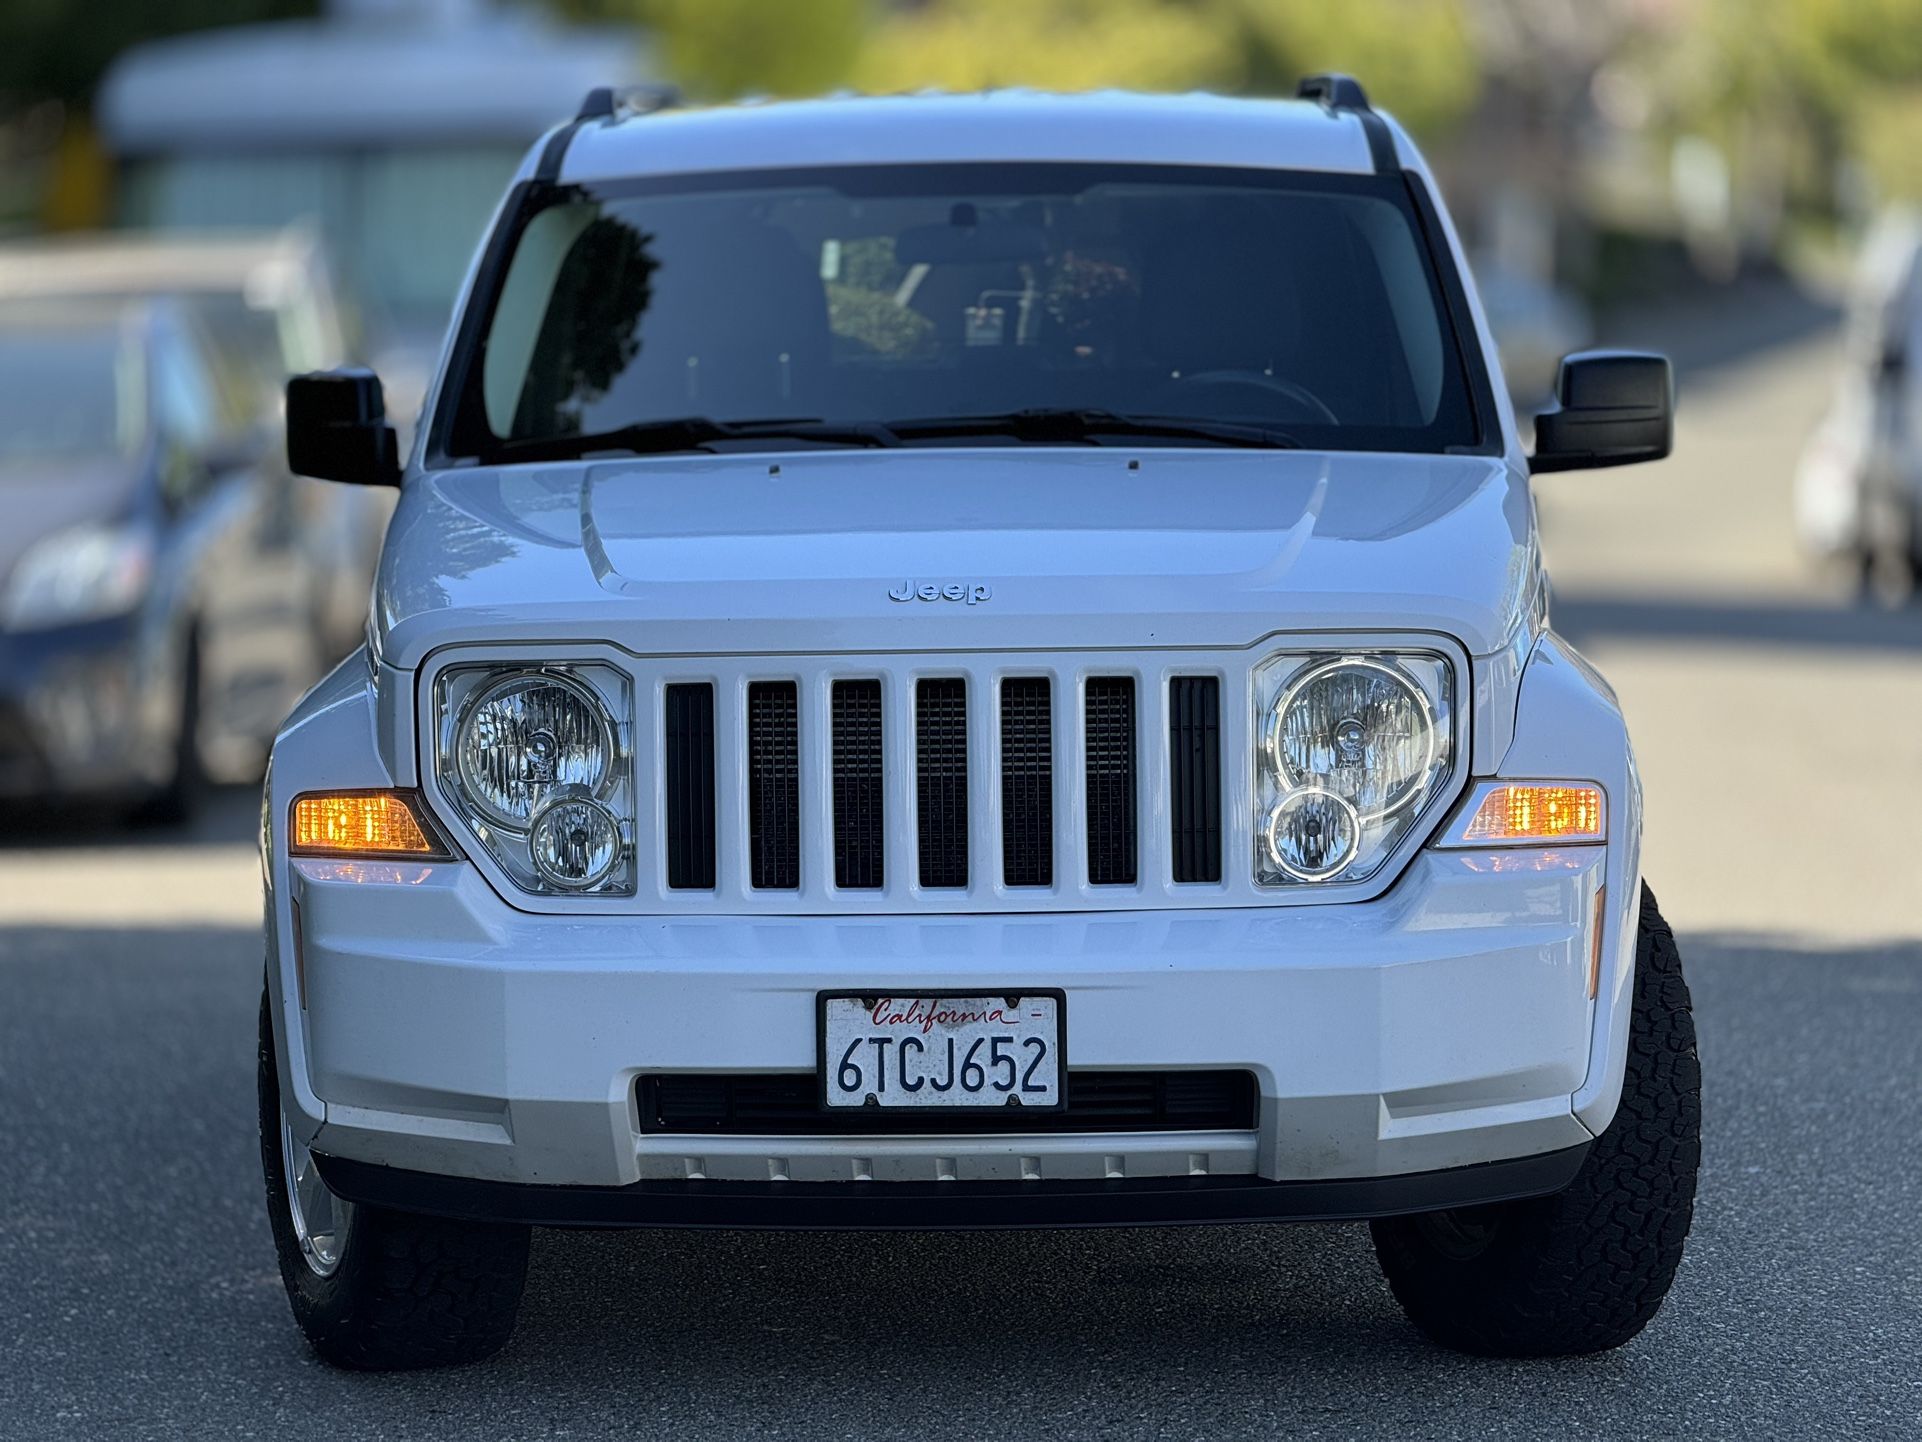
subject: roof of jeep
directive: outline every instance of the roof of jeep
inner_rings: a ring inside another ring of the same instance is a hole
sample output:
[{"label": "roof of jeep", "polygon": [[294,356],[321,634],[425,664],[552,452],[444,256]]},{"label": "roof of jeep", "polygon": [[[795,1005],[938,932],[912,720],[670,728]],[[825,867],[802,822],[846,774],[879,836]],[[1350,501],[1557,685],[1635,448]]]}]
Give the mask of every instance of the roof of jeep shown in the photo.
[{"label": "roof of jeep", "polygon": [[[928,93],[885,97],[854,96],[617,116],[581,124],[568,146],[558,177],[564,181],[592,181],[642,175],[843,164],[1063,161],[1237,166],[1367,174],[1374,168],[1361,118],[1308,101],[1231,99],[1207,94],[1158,95],[1106,92],[1066,95],[1010,90],[971,94]],[[1413,153],[1393,120],[1388,121],[1405,162]]]}]

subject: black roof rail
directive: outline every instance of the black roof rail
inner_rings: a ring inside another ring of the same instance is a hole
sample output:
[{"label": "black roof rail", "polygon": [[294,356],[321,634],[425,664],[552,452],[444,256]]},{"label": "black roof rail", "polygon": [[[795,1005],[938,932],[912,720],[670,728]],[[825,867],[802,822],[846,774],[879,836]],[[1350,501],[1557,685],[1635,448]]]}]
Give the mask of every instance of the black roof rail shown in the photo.
[{"label": "black roof rail", "polygon": [[584,98],[574,118],[576,124],[628,115],[643,115],[675,106],[679,103],[679,91],[671,85],[636,85],[623,87],[597,87],[590,90]]},{"label": "black roof rail", "polygon": [[1372,109],[1365,91],[1360,82],[1351,75],[1331,72],[1305,76],[1299,81],[1296,92],[1297,98],[1316,101],[1330,109],[1346,109],[1370,113]]},{"label": "black roof rail", "polygon": [[1331,115],[1351,112],[1360,121],[1369,149],[1374,170],[1381,175],[1394,175],[1400,170],[1395,143],[1386,121],[1374,111],[1360,82],[1352,76],[1340,73],[1320,73],[1301,78],[1297,88],[1297,98],[1318,102]]},{"label": "black roof rail", "polygon": [[577,131],[588,123],[622,118],[629,115],[645,115],[679,104],[679,92],[671,85],[639,85],[626,87],[595,87],[588,92],[572,119],[550,137],[537,164],[534,179],[551,184],[557,178],[568,147]]}]

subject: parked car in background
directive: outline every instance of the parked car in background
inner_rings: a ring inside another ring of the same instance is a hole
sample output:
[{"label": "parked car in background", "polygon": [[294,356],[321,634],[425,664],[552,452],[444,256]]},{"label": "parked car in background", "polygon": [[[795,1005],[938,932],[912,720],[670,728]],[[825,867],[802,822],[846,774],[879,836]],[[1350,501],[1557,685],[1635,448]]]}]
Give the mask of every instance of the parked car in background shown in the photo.
[{"label": "parked car in background", "polygon": [[314,18],[199,30],[130,47],[103,77],[96,109],[103,141],[117,168],[115,218],[122,225],[165,230],[255,229],[305,221],[315,226],[366,310],[366,355],[388,381],[390,408],[406,430],[439,350],[453,297],[477,241],[528,144],[573,109],[583,91],[613,75],[645,80],[650,66],[640,32],[621,26],[560,26],[532,9],[470,0],[330,0]]},{"label": "parked car in background", "polygon": [[1830,408],[1806,446],[1795,477],[1796,526],[1806,550],[1821,559],[1842,563],[1887,599],[1913,597],[1922,568],[1922,217],[1905,209],[1882,216],[1867,238],[1850,287],[1843,358]]},{"label": "parked car in background", "polygon": [[112,233],[0,245],[0,300],[63,297],[93,300],[133,300],[170,295],[182,302],[207,342],[225,389],[261,436],[259,464],[271,486],[297,563],[287,579],[301,588],[299,602],[309,611],[321,652],[332,659],[354,648],[364,627],[375,561],[393,502],[379,493],[351,492],[293,476],[271,434],[277,431],[286,377],[358,358],[356,306],[344,301],[324,248],[311,227],[293,226],[273,232]]},{"label": "parked car in background", "polygon": [[256,773],[279,718],[323,669],[309,612],[300,600],[292,527],[272,467],[265,467],[258,409],[228,384],[206,332],[178,300],[57,299],[0,301],[0,652],[0,797],[88,796],[127,801],[171,818],[191,811],[204,776]]}]

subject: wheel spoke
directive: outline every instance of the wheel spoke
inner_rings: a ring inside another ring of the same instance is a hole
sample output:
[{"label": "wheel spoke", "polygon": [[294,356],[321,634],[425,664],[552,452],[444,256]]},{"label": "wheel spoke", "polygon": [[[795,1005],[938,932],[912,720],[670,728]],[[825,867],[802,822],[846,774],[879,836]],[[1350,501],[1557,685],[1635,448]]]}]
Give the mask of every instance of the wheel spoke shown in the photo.
[{"label": "wheel spoke", "polygon": [[305,1262],[317,1276],[329,1277],[340,1265],[352,1216],[352,1204],[332,1193],[321,1177],[309,1147],[295,1139],[284,1111],[281,1120],[282,1160],[290,1218]]}]

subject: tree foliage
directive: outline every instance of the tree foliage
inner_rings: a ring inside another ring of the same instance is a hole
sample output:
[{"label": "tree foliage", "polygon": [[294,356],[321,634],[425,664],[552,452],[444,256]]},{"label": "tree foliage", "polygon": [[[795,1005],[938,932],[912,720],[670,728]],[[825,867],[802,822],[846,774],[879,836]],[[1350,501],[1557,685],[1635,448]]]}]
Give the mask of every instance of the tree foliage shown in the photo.
[{"label": "tree foliage", "polygon": [[876,92],[934,88],[962,90],[1022,85],[1069,91],[1103,87],[1284,93],[1309,69],[1347,69],[1364,77],[1378,101],[1420,132],[1445,128],[1473,103],[1480,83],[1464,0],[1011,0],[931,0],[891,4],[874,0],[554,0],[571,17],[637,22],[656,33],[670,75],[697,96],[723,98],[747,92],[797,95],[851,83]]},{"label": "tree foliage", "polygon": [[1200,88],[1289,94],[1301,73],[1345,69],[1363,77],[1375,98],[1417,130],[1432,132],[1456,120],[1476,98],[1479,75],[1462,0],[1152,0],[931,0],[894,11],[881,20],[859,64],[858,77],[869,88],[894,89],[932,85],[955,90],[1015,84],[1070,90],[1104,86],[1167,90]]},{"label": "tree foliage", "polygon": [[1230,6],[1247,61],[1244,87],[1270,93],[1287,93],[1302,74],[1342,70],[1361,78],[1372,99],[1418,134],[1428,138],[1447,130],[1467,113],[1479,94],[1482,76],[1468,14],[1460,0],[1350,0],[1335,5],[1324,0],[1231,0]]},{"label": "tree foliage", "polygon": [[860,83],[873,90],[898,90],[925,87],[964,90],[1019,85],[1068,90],[1109,86],[1146,89],[1178,89],[1235,84],[1241,69],[1233,27],[1219,23],[1226,15],[1219,5],[1152,0],[934,0],[927,4],[895,11],[879,21],[856,70]]},{"label": "tree foliage", "polygon": [[571,18],[636,23],[655,36],[668,78],[694,98],[731,99],[750,94],[809,95],[847,83],[871,20],[871,0],[552,0],[557,11]]}]

